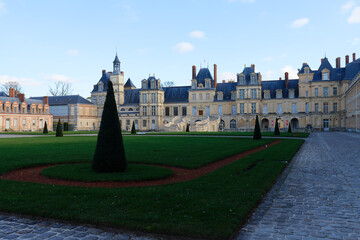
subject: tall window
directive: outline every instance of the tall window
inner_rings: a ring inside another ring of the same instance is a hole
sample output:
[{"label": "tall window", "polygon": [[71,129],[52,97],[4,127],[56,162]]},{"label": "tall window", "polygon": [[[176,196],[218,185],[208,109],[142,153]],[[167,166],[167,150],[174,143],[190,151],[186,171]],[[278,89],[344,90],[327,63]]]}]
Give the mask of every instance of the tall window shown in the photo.
[{"label": "tall window", "polygon": [[185,116],[187,115],[187,107],[182,107],[182,115]]},{"label": "tall window", "polygon": [[142,101],[143,103],[147,103],[147,94],[142,94]]},{"label": "tall window", "polygon": [[317,103],[315,103],[315,112],[318,113],[319,111],[319,104]]},{"label": "tall window", "polygon": [[277,114],[282,114],[282,107],[281,103],[278,103],[277,106]]},{"label": "tall window", "polygon": [[205,84],[205,88],[210,88],[210,81],[208,80],[206,80]]},{"label": "tall window", "polygon": [[156,94],[155,93],[151,93],[151,99],[152,103],[156,103]]},{"label": "tall window", "polygon": [[337,96],[337,87],[334,87],[333,90],[333,95],[336,96]]},{"label": "tall window", "polygon": [[221,116],[222,114],[222,106],[218,106],[218,115]]},{"label": "tall window", "polygon": [[196,116],[196,107],[194,105],[192,108],[192,115],[195,116]]},{"label": "tall window", "polygon": [[99,91],[103,91],[103,85],[99,85]]},{"label": "tall window", "polygon": [[236,129],[236,120],[234,119],[233,118],[230,122],[230,129]]},{"label": "tall window", "polygon": [[305,77],[305,82],[308,83],[309,82],[309,78],[307,77]]},{"label": "tall window", "polygon": [[337,103],[333,103],[333,110],[336,114],[337,110]]},{"label": "tall window", "polygon": [[196,94],[192,94],[192,101],[196,101]]},{"label": "tall window", "polygon": [[240,114],[244,114],[244,103],[240,103]]},{"label": "tall window", "polygon": [[165,107],[165,116],[169,116],[170,115],[169,112],[169,107]]},{"label": "tall window", "polygon": [[173,109],[174,113],[174,116],[178,116],[178,107],[174,107]]},{"label": "tall window", "polygon": [[18,122],[18,119],[16,117],[14,120],[14,126],[17,126]]},{"label": "tall window", "polygon": [[296,103],[292,103],[292,113],[297,113],[297,104]]},{"label": "tall window", "polygon": [[245,85],[245,77],[244,76],[240,76],[240,85]]},{"label": "tall window", "polygon": [[245,97],[245,90],[244,89],[240,89],[239,92],[240,99],[244,99]]},{"label": "tall window", "polygon": [[305,104],[306,113],[309,113],[309,103],[307,101]]},{"label": "tall window", "polygon": [[236,105],[232,105],[232,115],[236,115],[237,111],[236,110]]},{"label": "tall window", "polygon": [[328,97],[328,87],[324,87],[323,90],[323,97]]},{"label": "tall window", "polygon": [[99,103],[101,106],[102,102],[102,96],[99,96]]},{"label": "tall window", "polygon": [[254,114],[256,113],[256,103],[251,103],[251,113]]},{"label": "tall window", "polygon": [[97,103],[97,101],[96,97],[93,97],[93,102],[96,106]]},{"label": "tall window", "polygon": [[251,89],[251,99],[256,99],[256,95],[257,91],[256,89]]},{"label": "tall window", "polygon": [[24,127],[25,125],[26,127],[26,119],[23,119],[22,123]]},{"label": "tall window", "polygon": [[199,100],[202,101],[203,99],[203,95],[201,94],[199,94]]},{"label": "tall window", "polygon": [[306,91],[306,97],[308,97],[308,91]]},{"label": "tall window", "polygon": [[152,80],[151,83],[151,89],[155,89],[156,88],[155,85],[155,80]]},{"label": "tall window", "polygon": [[145,106],[142,107],[143,112],[143,116],[147,116],[147,107]]},{"label": "tall window", "polygon": [[294,90],[290,90],[289,93],[289,98],[295,98],[295,94]]},{"label": "tall window", "polygon": [[315,97],[318,97],[318,88],[315,88]]},{"label": "tall window", "polygon": [[206,100],[210,100],[210,94],[208,93],[206,93]]},{"label": "tall window", "polygon": [[206,116],[210,116],[210,106],[206,106]]},{"label": "tall window", "polygon": [[270,99],[270,95],[269,91],[266,91],[264,94],[264,98],[266,99]]},{"label": "tall window", "polygon": [[323,80],[329,80],[329,73],[326,72],[322,74],[323,76]]},{"label": "tall window", "polygon": [[236,100],[236,91],[232,92],[231,93],[231,100]]},{"label": "tall window", "polygon": [[143,120],[143,127],[145,128],[147,125],[147,120]]},{"label": "tall window", "polygon": [[276,98],[282,98],[282,90],[277,90],[276,93]]},{"label": "tall window", "polygon": [[328,113],[329,112],[328,109],[329,111],[328,107],[328,103],[323,103],[323,109],[324,113]]},{"label": "tall window", "polygon": [[196,80],[194,81],[192,81],[191,89],[192,87],[192,89],[196,89]]},{"label": "tall window", "polygon": [[253,75],[251,77],[251,84],[256,84],[256,77],[257,76]]},{"label": "tall window", "polygon": [[151,106],[151,115],[154,116],[156,115],[156,106]]},{"label": "tall window", "polygon": [[267,104],[263,104],[263,114],[268,114],[268,111]]}]

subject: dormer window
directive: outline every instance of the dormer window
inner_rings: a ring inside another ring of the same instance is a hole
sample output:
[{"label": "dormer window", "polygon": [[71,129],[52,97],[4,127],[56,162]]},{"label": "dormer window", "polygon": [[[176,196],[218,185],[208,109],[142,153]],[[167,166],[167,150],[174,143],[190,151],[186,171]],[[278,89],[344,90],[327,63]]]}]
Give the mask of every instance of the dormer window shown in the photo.
[{"label": "dormer window", "polygon": [[144,79],[142,82],[142,89],[147,89],[147,81]]},{"label": "dormer window", "polygon": [[251,77],[251,84],[256,84],[257,82],[256,81],[256,77],[257,76],[253,75]]},{"label": "dormer window", "polygon": [[241,85],[245,85],[245,77],[242,75],[241,74],[239,84]]},{"label": "dormer window", "polygon": [[231,94],[231,100],[236,100],[236,91],[232,91]]},{"label": "dormer window", "polygon": [[289,98],[295,98],[295,91],[292,89],[290,89],[289,92]]},{"label": "dormer window", "polygon": [[218,100],[223,100],[223,93],[222,92],[218,92],[217,99]]},{"label": "dormer window", "polygon": [[276,90],[276,98],[282,98],[282,90]]},{"label": "dormer window", "polygon": [[307,67],[304,69],[304,73],[307,74],[309,73],[309,68]]},{"label": "dormer window", "polygon": [[156,80],[152,80],[151,83],[151,89],[155,89],[156,88],[155,81]]},{"label": "dormer window", "polygon": [[322,75],[322,80],[329,80],[329,73],[327,72],[323,72]]},{"label": "dormer window", "polygon": [[265,91],[264,92],[264,98],[266,99],[270,99],[270,92],[271,91],[267,90]]},{"label": "dormer window", "polygon": [[206,79],[205,84],[205,88],[210,88],[210,79]]},{"label": "dormer window", "polygon": [[196,89],[197,82],[194,78],[192,81],[191,87],[192,89]]},{"label": "dormer window", "polygon": [[99,84],[99,91],[103,91],[103,85],[101,84]]}]

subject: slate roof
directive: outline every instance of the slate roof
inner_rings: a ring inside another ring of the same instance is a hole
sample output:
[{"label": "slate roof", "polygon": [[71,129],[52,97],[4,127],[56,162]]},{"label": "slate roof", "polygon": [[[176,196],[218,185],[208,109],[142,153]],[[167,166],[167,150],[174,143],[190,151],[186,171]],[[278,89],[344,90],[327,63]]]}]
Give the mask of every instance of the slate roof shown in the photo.
[{"label": "slate roof", "polygon": [[[242,70],[242,74],[246,75],[245,76],[245,83],[246,85],[250,85],[251,75],[253,73],[255,73],[253,68],[251,67],[244,67],[243,72]],[[259,79],[259,77],[260,73],[256,73],[257,77],[258,81]],[[240,74],[238,74],[238,80],[237,78],[238,83],[240,81],[239,76],[240,78]]]},{"label": "slate roof", "polygon": [[303,72],[304,74],[304,68],[307,67],[309,68],[309,73],[313,72],[310,67],[306,62],[305,65],[304,63],[301,69],[300,69],[298,73],[302,74]]},{"label": "slate roof", "polygon": [[[0,101],[4,102],[8,101],[12,103],[15,102],[19,102],[17,103],[21,104],[21,102],[19,98],[15,97],[14,98],[8,97],[0,97]],[[25,102],[29,105],[33,104],[31,103],[39,104],[43,104],[42,98],[38,100],[38,99],[27,98],[26,100],[25,98]]]},{"label": "slate roof", "polygon": [[139,93],[140,89],[125,89],[124,92],[124,105],[131,104],[139,104]]},{"label": "slate roof", "polygon": [[206,78],[210,78],[211,80],[211,86],[213,89],[214,85],[214,80],[208,68],[201,68],[198,73],[196,77],[197,83],[198,86],[201,82],[205,88],[205,80]]},{"label": "slate roof", "polygon": [[[232,82],[230,83],[218,83],[216,88],[216,92],[214,101],[227,101],[231,100],[231,93],[232,91],[236,91],[236,87],[237,83],[236,82]],[[223,92],[223,100],[217,100],[217,96],[219,91]]]},{"label": "slate roof", "polygon": [[[79,95],[68,95],[66,96],[50,96],[48,97],[49,105],[52,106],[64,105],[73,104],[88,104],[92,105],[94,104]],[[36,100],[43,99],[43,97],[32,97],[29,99]]]},{"label": "slate roof", "polygon": [[117,53],[116,56],[113,62],[114,63],[120,63],[119,59],[118,58]]},{"label": "slate roof", "polygon": [[92,91],[93,92],[98,92],[98,86],[99,82],[102,82],[104,86],[103,89],[103,91],[107,91],[107,85],[110,80],[110,73],[107,73],[105,72],[100,79],[97,84],[93,85],[94,87]]},{"label": "slate roof", "polygon": [[288,89],[285,89],[285,80],[279,80],[263,81],[261,82],[262,90],[262,97],[264,100],[264,91],[266,90],[270,90],[270,97],[271,99],[275,99],[276,97],[276,90],[281,89],[282,89],[282,98],[288,98],[289,93],[289,89],[294,89],[295,91],[295,98],[298,98],[299,94],[298,84],[299,80],[297,79],[289,79],[288,82]]},{"label": "slate roof", "polygon": [[8,97],[8,95],[4,92],[0,92],[0,97]]},{"label": "slate roof", "polygon": [[133,83],[129,77],[128,79],[124,86],[126,88],[135,87],[136,89],[136,87]]},{"label": "slate roof", "polygon": [[162,89],[166,92],[164,92],[164,103],[173,103],[188,102],[188,90],[192,88],[189,86],[176,86],[174,87],[166,87]]},{"label": "slate roof", "polygon": [[352,80],[360,71],[360,58],[358,58],[358,59],[348,64],[345,68],[344,80]]}]

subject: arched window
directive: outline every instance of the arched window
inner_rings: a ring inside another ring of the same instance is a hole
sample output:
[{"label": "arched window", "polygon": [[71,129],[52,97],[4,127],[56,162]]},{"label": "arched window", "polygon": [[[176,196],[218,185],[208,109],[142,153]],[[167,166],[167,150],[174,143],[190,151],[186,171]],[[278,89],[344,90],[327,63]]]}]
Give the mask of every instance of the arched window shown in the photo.
[{"label": "arched window", "polygon": [[236,120],[234,119],[233,118],[230,122],[230,129],[236,129]]},{"label": "arched window", "polygon": [[120,112],[121,111],[125,111],[125,108],[121,108]]},{"label": "arched window", "polygon": [[128,111],[133,111],[133,108],[129,108]]}]

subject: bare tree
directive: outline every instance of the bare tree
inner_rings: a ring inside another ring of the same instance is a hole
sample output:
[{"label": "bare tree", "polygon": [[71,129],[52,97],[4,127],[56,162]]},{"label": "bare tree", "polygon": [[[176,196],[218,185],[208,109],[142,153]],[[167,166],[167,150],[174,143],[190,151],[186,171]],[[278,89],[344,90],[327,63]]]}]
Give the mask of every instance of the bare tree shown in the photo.
[{"label": "bare tree", "polygon": [[2,91],[3,91],[7,94],[9,94],[9,90],[10,88],[14,88],[16,92],[21,92],[21,88],[22,89],[19,83],[15,81],[7,81],[9,82],[5,82],[2,86]]},{"label": "bare tree", "polygon": [[63,96],[71,94],[73,90],[72,87],[71,83],[59,81],[58,80],[55,84],[54,88],[50,87],[49,86],[49,91],[52,96]]},{"label": "bare tree", "polygon": [[164,87],[170,87],[175,85],[176,84],[172,81],[166,81],[161,84],[163,88]]}]

